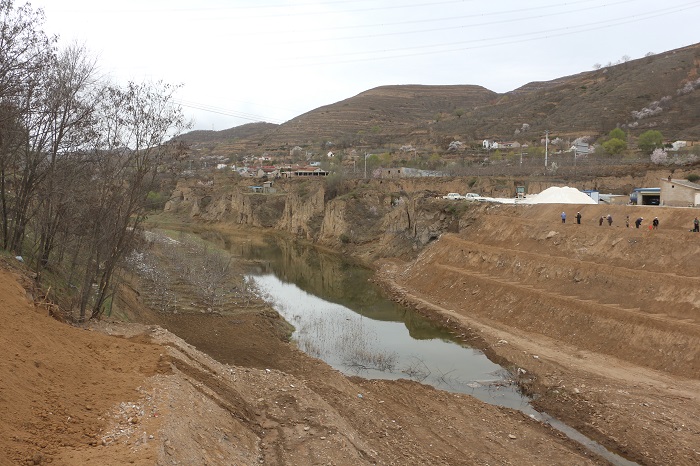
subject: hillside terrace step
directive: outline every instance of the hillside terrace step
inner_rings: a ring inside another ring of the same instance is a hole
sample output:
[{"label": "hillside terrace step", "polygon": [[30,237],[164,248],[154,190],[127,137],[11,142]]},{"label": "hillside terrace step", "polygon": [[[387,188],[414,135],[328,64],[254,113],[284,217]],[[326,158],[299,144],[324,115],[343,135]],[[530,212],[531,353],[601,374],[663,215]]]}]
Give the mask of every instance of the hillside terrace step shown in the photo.
[{"label": "hillside terrace step", "polygon": [[617,311],[621,311],[626,314],[668,324],[675,327],[681,326],[690,326],[700,330],[700,324],[696,323],[689,323],[682,319],[678,319],[665,315],[646,312],[637,307],[634,308],[626,307],[618,303],[612,303],[608,304],[593,300],[567,296],[556,292],[533,287],[526,287],[518,283],[508,281],[479,272],[472,272],[459,268],[439,263],[435,266],[458,273],[471,276],[478,280],[494,282],[512,288],[523,290],[559,301],[575,301],[580,304],[585,304],[596,312],[605,309],[611,310],[613,315]]}]

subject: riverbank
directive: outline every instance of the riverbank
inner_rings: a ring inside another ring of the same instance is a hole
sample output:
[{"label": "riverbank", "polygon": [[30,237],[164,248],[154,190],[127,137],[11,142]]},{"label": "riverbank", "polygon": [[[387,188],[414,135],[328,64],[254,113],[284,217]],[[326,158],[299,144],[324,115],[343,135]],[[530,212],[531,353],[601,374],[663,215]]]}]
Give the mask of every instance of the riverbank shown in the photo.
[{"label": "riverbank", "polygon": [[74,328],[49,318],[46,309],[33,303],[19,283],[29,284],[18,271],[0,269],[0,320],[9,324],[0,326],[0,337],[9,353],[0,366],[0,408],[4,414],[0,434],[0,464],[52,464],[56,465],[111,464],[167,465],[172,464],[333,464],[337,465],[378,464],[496,464],[504,461],[520,464],[603,464],[562,435],[516,411],[483,404],[469,396],[447,393],[409,381],[373,381],[345,376],[300,351],[286,341],[277,314],[262,306],[211,312],[193,307],[186,314],[157,312],[143,305],[143,289],[125,287],[121,304],[146,321],[157,320],[173,331],[189,334],[189,343],[156,326],[102,321],[87,329]]},{"label": "riverbank", "polygon": [[[452,326],[454,333],[481,339],[488,355],[505,362],[520,375],[521,385],[536,397],[534,406],[553,415],[609,448],[641,464],[697,464],[700,460],[700,415],[700,326],[697,291],[700,277],[695,260],[700,252],[700,237],[687,229],[697,210],[626,206],[569,206],[570,213],[580,211],[584,219],[581,225],[560,222],[562,206],[492,207],[461,232],[444,234],[411,262],[389,259],[379,262],[379,279],[396,299]],[[620,219],[645,217],[644,228],[627,228]],[[599,226],[595,219],[610,214],[619,221],[611,226]],[[657,215],[663,227],[653,230],[646,227]]]}]

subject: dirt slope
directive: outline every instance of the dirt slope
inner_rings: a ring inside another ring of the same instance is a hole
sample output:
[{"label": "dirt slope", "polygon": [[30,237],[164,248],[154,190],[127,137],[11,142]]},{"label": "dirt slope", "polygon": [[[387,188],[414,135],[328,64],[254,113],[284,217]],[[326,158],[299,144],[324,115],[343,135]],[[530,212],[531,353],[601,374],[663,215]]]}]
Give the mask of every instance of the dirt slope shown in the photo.
[{"label": "dirt slope", "polygon": [[[346,378],[319,361],[308,357],[280,339],[269,312],[243,312],[234,317],[200,314],[165,321],[174,330],[179,325],[196,325],[202,336],[195,342],[205,350],[219,348],[216,361],[162,328],[101,322],[88,331],[57,322],[29,300],[17,280],[27,283],[19,274],[0,268],[0,340],[5,350],[0,365],[0,465],[47,464],[61,465],[184,464],[220,465],[403,464],[550,464],[575,465],[600,464],[568,440],[517,412],[485,405],[468,396],[440,392],[412,382],[369,381]],[[137,293],[125,296],[135,308],[142,306]]]},{"label": "dirt slope", "polygon": [[[700,253],[700,234],[688,232],[698,210],[623,206],[588,206],[544,205],[536,206],[488,206],[462,224],[459,233],[444,234],[410,264],[385,261],[382,274],[399,299],[420,306],[426,312],[450,320],[457,333],[475,330],[488,344],[493,355],[507,359],[523,374],[523,384],[539,395],[538,405],[617,451],[621,451],[642,464],[699,464],[700,460],[700,271],[697,261]],[[559,215],[564,208],[572,220],[577,210],[583,215],[582,225],[560,222]],[[601,215],[613,215],[613,227],[597,225]],[[659,230],[647,229],[654,215],[661,221]],[[645,217],[642,228],[634,229],[634,218]],[[627,214],[633,223],[629,229],[624,225]]]}]

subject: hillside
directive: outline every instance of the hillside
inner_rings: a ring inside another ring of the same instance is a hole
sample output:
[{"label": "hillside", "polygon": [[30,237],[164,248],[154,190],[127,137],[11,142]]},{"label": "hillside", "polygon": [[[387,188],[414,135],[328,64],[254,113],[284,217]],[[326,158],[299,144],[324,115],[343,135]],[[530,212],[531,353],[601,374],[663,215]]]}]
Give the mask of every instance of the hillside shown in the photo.
[{"label": "hillside", "polygon": [[330,141],[339,146],[344,147],[381,143],[382,141],[413,140],[425,131],[426,126],[441,113],[452,113],[457,109],[469,109],[485,105],[494,100],[497,94],[482,87],[469,85],[456,86],[431,86],[405,85],[403,86],[383,86],[361,93],[354,97],[306,113],[287,122],[269,133],[263,139],[267,145],[294,140],[304,144],[311,144],[317,141]]},{"label": "hillside", "polygon": [[526,142],[539,142],[546,129],[551,135],[572,138],[586,135],[599,136],[618,126],[628,129],[633,137],[650,128],[659,130],[669,139],[700,140],[700,43],[687,47],[544,82],[533,82],[501,95],[477,85],[422,86],[418,85],[388,85],[369,90],[350,98],[315,109],[280,125],[255,126],[255,132],[238,134],[233,144],[229,130],[216,132],[195,132],[184,136],[182,140],[199,143],[205,133],[209,144],[215,144],[218,154],[233,150],[264,151],[286,154],[290,148],[297,145],[319,151],[327,141],[339,148],[370,148],[391,145],[439,146],[443,148],[454,139],[475,142],[488,138]]}]

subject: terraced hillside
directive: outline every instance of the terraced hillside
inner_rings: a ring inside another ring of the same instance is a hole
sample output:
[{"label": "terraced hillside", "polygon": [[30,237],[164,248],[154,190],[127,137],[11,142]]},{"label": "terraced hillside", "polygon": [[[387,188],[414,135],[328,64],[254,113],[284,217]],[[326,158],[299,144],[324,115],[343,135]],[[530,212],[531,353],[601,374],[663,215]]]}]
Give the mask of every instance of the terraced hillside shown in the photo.
[{"label": "terraced hillside", "polygon": [[374,149],[396,145],[412,144],[426,150],[447,149],[450,141],[457,140],[477,143],[486,137],[538,144],[547,129],[552,138],[572,139],[583,136],[600,137],[616,127],[623,127],[634,138],[648,129],[660,130],[667,139],[700,140],[700,43],[674,50],[543,82],[532,82],[503,95],[474,84],[434,86],[388,84],[313,110],[279,125],[255,124],[232,139],[230,130],[216,132],[201,131],[184,135],[181,139],[189,142],[207,139],[209,148],[219,155],[231,155],[237,151],[264,152],[286,155],[297,145],[313,151],[323,151],[329,141],[337,148]]},{"label": "terraced hillside", "polygon": [[299,143],[309,143],[315,141],[330,141],[335,144],[350,145],[360,145],[388,141],[413,139],[427,134],[428,123],[440,118],[441,113],[444,117],[453,117],[454,112],[460,109],[470,109],[488,104],[496,99],[498,94],[483,87],[474,85],[430,86],[412,85],[392,86],[374,88],[339,102],[319,108],[295,118],[271,131],[265,141],[299,141]]},{"label": "terraced hillside", "polygon": [[[460,334],[475,333],[490,344],[492,352],[516,365],[525,385],[542,395],[537,402],[541,408],[557,414],[582,431],[643,464],[698,464],[700,457],[697,440],[700,432],[700,270],[697,260],[700,255],[700,234],[688,232],[697,209],[664,209],[627,206],[538,205],[532,206],[487,206],[457,233],[445,233],[410,264],[387,261],[382,271],[399,299],[421,306],[427,313],[439,315]],[[579,209],[583,216],[583,224],[561,223],[558,216],[565,208],[571,220]],[[598,226],[599,216],[610,214],[615,218],[612,226]],[[649,230],[652,217],[659,215],[660,229]],[[644,217],[642,228],[635,228],[633,222],[639,216]],[[632,223],[629,228],[624,225],[628,214]]]}]

